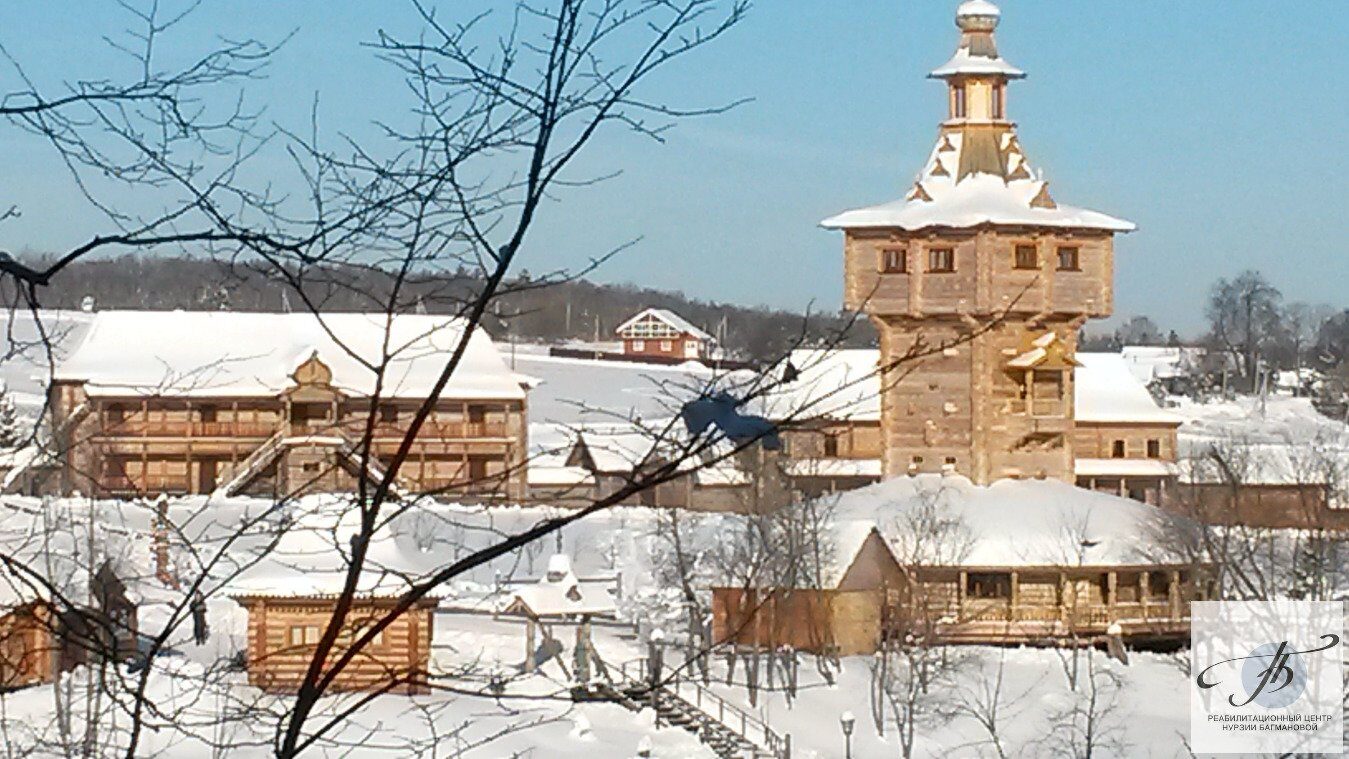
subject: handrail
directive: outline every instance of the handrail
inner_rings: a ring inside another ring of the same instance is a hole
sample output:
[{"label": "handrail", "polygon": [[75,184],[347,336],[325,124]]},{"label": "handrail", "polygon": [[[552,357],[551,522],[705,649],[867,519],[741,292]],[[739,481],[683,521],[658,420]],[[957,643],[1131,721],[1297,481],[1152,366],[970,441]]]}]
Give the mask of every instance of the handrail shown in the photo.
[{"label": "handrail", "polygon": [[[682,676],[680,669],[675,669],[661,681],[660,685],[743,739],[769,751],[777,759],[790,759],[791,735],[780,735],[771,729],[765,722],[749,712],[715,693],[692,679]],[[630,682],[644,685],[649,684],[647,673],[647,660],[643,658],[620,663],[619,670],[623,677]],[[680,689],[687,686],[693,690],[693,700],[686,698],[680,693]],[[637,673],[635,679],[628,670],[630,665],[636,665]],[[750,733],[757,733],[761,740],[752,738]],[[731,714],[732,722],[727,721],[727,713]],[[733,723],[738,719],[739,729]],[[715,707],[715,713],[708,707]]]}]

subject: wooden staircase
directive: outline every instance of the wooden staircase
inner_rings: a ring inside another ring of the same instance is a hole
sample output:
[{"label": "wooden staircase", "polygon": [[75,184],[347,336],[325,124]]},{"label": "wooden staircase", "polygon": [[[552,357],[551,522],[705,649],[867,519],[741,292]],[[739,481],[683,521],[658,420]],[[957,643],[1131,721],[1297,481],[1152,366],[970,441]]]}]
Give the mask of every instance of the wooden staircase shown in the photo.
[{"label": "wooden staircase", "polygon": [[620,679],[613,684],[603,683],[576,689],[572,694],[577,701],[602,701],[618,703],[635,712],[649,707],[657,714],[657,725],[666,724],[679,727],[693,734],[722,759],[791,759],[791,736],[780,736],[754,715],[720,697],[700,684],[676,671],[662,677],[654,686],[646,675],[646,660],[637,660],[620,666]]}]

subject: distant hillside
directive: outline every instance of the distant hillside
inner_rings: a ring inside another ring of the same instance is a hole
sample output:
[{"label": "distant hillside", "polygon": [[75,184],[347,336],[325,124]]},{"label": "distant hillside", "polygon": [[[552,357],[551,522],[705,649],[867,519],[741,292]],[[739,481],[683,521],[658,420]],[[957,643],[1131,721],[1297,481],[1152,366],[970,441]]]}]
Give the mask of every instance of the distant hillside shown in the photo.
[{"label": "distant hillside", "polygon": [[[874,346],[875,332],[865,318],[852,322],[837,314],[804,314],[699,300],[677,292],[653,290],[632,285],[607,285],[584,280],[539,286],[526,275],[511,283],[511,292],[494,303],[493,314],[486,325],[494,336],[543,341],[613,339],[613,328],[645,307],[670,308],[720,339],[733,356],[753,360],[770,358],[803,340],[815,344],[847,329],[847,346]],[[293,288],[247,263],[224,263],[201,258],[131,256],[80,260],[61,273],[44,297],[43,306],[75,310],[86,295],[94,297],[97,308],[270,311],[299,310],[305,307]],[[303,286],[308,299],[329,311],[354,311],[381,308],[390,287],[389,277],[376,269],[364,268],[308,272]],[[423,275],[406,284],[400,297],[404,309],[440,313],[456,313],[480,286],[480,281],[462,272]]]}]

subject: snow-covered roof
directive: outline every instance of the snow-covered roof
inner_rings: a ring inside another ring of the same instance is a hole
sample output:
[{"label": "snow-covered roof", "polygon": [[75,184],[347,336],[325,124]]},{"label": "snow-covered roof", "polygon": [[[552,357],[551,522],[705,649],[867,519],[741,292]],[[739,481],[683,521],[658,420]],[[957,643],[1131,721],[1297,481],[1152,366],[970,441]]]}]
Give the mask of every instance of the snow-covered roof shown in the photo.
[{"label": "snow-covered roof", "polygon": [[[1056,480],[999,480],[988,486],[976,485],[962,475],[925,474],[896,478],[842,494],[834,506],[834,519],[838,525],[848,525],[844,538],[866,533],[858,524],[874,523],[903,563],[906,516],[930,505],[959,526],[951,532],[951,541],[961,543],[960,557],[949,563],[972,567],[1014,567],[1079,565],[1102,566],[1146,563],[1163,551],[1152,536],[1161,513],[1158,508],[1113,495],[1087,490]],[[849,559],[844,550],[836,551],[839,563]]]},{"label": "snow-covered roof", "polygon": [[636,467],[653,459],[659,433],[637,424],[597,424],[585,426],[575,431],[576,442],[583,445],[589,454],[597,472],[605,474],[631,474]]},{"label": "snow-covered roof", "polygon": [[962,47],[944,64],[931,72],[930,77],[943,78],[960,75],[1001,75],[1010,78],[1021,78],[1025,76],[1024,72],[1000,57],[986,57],[973,54],[969,49]]},{"label": "snow-covered roof", "polygon": [[1175,346],[1123,346],[1120,352],[1131,370],[1140,381],[1148,383],[1156,379],[1165,379],[1189,373],[1203,359],[1203,348]]},{"label": "snow-covered roof", "polygon": [[530,486],[553,486],[584,485],[593,484],[594,480],[593,475],[583,467],[577,466],[560,466],[538,465],[531,463],[527,473],[527,481]]},{"label": "snow-covered roof", "polygon": [[1272,486],[1333,485],[1340,487],[1349,480],[1349,447],[1321,448],[1285,443],[1265,443],[1201,441],[1192,439],[1184,441],[1182,455],[1178,462],[1181,483]]},{"label": "snow-covered roof", "polygon": [[774,419],[794,418],[798,419],[823,418],[843,420],[875,421],[880,419],[879,351],[872,349],[798,349],[791,352],[787,360],[799,374],[793,381],[776,384],[758,404],[756,411]]},{"label": "snow-covered roof", "polygon": [[[298,499],[290,508],[287,519],[277,527],[277,534],[266,536],[253,547],[257,555],[238,557],[242,571],[224,587],[227,594],[236,597],[325,597],[337,595],[343,588],[349,563],[352,537],[359,531],[360,510],[349,498],[337,495],[314,495]],[[358,597],[392,597],[407,591],[412,583],[428,574],[441,564],[443,557],[400,542],[391,525],[386,524],[377,528],[371,540],[364,567],[356,588]]]},{"label": "snow-covered roof", "polygon": [[997,18],[1001,16],[1001,11],[996,5],[988,0],[964,0],[958,7],[956,12],[957,18],[972,16],[986,16]]},{"label": "snow-covered roof", "polygon": [[[1133,223],[1093,211],[1057,203],[1053,207],[1031,204],[1049,185],[1027,171],[1027,178],[1010,180],[993,174],[975,173],[955,181],[960,164],[961,134],[952,131],[946,135],[955,152],[935,149],[909,197],[881,204],[849,210],[823,220],[820,225],[830,229],[897,228],[913,231],[937,227],[968,228],[986,224],[1105,230],[1115,232],[1127,232],[1136,229]],[[1006,172],[1015,175],[1018,167],[1027,165],[1026,159],[1018,153],[1010,153]]]},{"label": "snow-covered roof", "polygon": [[1122,355],[1110,353],[1078,353],[1075,357],[1080,364],[1074,373],[1075,387],[1075,417],[1078,422],[1163,424],[1179,426],[1182,421],[1180,417],[1159,407],[1145,385],[1138,380]]},{"label": "snow-covered roof", "polygon": [[[55,380],[83,382],[89,395],[274,396],[295,385],[291,375],[302,362],[315,355],[332,371],[334,387],[355,396],[374,393],[376,374],[366,363],[379,364],[386,348],[390,356],[381,395],[390,398],[426,398],[461,336],[465,322],[453,317],[412,314],[398,315],[343,313],[337,314],[287,313],[107,311],[98,313],[82,344],[55,371]],[[525,397],[517,377],[505,365],[488,335],[481,329],[475,329],[462,360],[441,396],[448,398],[516,400]]]},{"label": "snow-covered roof", "polygon": [[516,588],[504,611],[508,613],[520,613],[538,617],[554,617],[574,615],[613,615],[616,611],[616,601],[605,586],[582,583],[572,571],[570,558],[562,553],[550,557],[547,574],[536,583]]},{"label": "snow-covered roof", "polygon": [[630,327],[643,319],[649,316],[665,323],[675,331],[679,333],[689,335],[701,340],[712,340],[711,336],[674,312],[666,309],[649,308],[642,311],[618,326],[614,332],[621,334]]},{"label": "snow-covered roof", "polygon": [[153,577],[151,536],[126,527],[91,504],[82,513],[55,503],[36,502],[7,498],[0,502],[0,553],[7,561],[0,565],[0,614],[36,601],[57,601],[80,605],[92,603],[91,584],[97,571],[106,562],[128,589],[128,597],[135,600],[141,596],[145,582]]}]

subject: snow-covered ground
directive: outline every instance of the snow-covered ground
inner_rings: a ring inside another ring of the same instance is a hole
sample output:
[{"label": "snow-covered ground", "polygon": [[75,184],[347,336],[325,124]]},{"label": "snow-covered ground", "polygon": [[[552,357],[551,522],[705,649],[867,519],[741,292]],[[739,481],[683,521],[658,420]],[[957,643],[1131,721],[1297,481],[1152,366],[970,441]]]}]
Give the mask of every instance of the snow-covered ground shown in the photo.
[{"label": "snow-covered ground", "polygon": [[[709,757],[713,755],[683,730],[655,727],[653,713],[634,714],[616,705],[571,703],[566,696],[567,676],[552,662],[530,677],[515,674],[525,654],[522,622],[463,610],[480,604],[501,577],[538,578],[555,550],[572,556],[579,576],[621,576],[620,617],[637,624],[597,624],[593,636],[598,653],[611,667],[641,657],[647,630],[679,628],[679,611],[659,598],[675,593],[662,571],[662,540],[656,511],[622,507],[568,526],[559,537],[501,558],[447,585],[434,625],[432,672],[454,674],[449,683],[459,691],[419,696],[385,695],[362,707],[322,753],[342,756],[410,755],[426,741],[441,740],[439,755],[478,757],[521,756],[626,759],[648,738],[657,757]],[[309,516],[342,506],[339,498],[330,496],[301,499],[283,517],[262,499],[178,498],[169,503],[169,512],[195,553],[176,548],[175,561],[184,568],[224,553],[211,570],[210,639],[201,647],[192,642],[188,623],[168,636],[172,652],[155,660],[147,692],[163,717],[150,720],[160,728],[144,734],[145,751],[162,750],[173,756],[211,756],[211,741],[229,742],[232,756],[265,756],[288,699],[265,695],[248,685],[244,673],[228,665],[245,646],[246,617],[227,593],[238,584],[231,569],[250,563],[281,528],[312,532],[287,533],[286,554],[256,564],[243,576],[254,581],[274,576],[279,587],[296,581],[296,550],[308,546],[319,570],[303,580],[319,584],[335,550],[347,542],[340,530],[315,529]],[[855,757],[891,757],[899,751],[892,717],[881,736],[871,721],[869,657],[845,658],[834,683],[829,685],[803,656],[798,694],[790,703],[785,692],[763,694],[752,708],[744,685],[714,685],[713,690],[763,718],[776,732],[793,735],[796,757],[840,756],[839,714],[849,710],[860,718],[853,745]],[[153,636],[163,629],[177,595],[154,580],[150,560],[153,511],[149,504],[5,498],[5,541],[31,541],[52,523],[78,537],[87,535],[93,514],[93,552],[112,546],[140,607],[141,632]],[[425,502],[381,531],[371,551],[382,567],[420,575],[491,541],[555,515],[550,509],[489,508]],[[1004,656],[1005,745],[1011,754],[1044,755],[1043,737],[1052,716],[1072,701],[1060,653],[1048,649],[963,649],[967,661],[945,695],[972,698]],[[1118,719],[1148,720],[1150,731],[1129,733],[1129,748],[1099,756],[1183,756],[1184,696],[1180,672],[1166,656],[1138,654],[1128,668],[1094,659],[1120,676]],[[0,696],[0,718],[11,746],[31,745],[56,739],[54,689],[40,686]],[[988,753],[976,720],[956,715],[920,728],[917,756],[976,756]],[[687,536],[700,551],[731,534],[741,516],[690,515]],[[504,699],[470,695],[497,673],[511,674]],[[334,714],[353,703],[351,695],[325,699],[320,715]],[[264,516],[253,533],[229,545],[225,541],[241,524]],[[570,647],[572,632],[564,627],[557,637]],[[83,670],[68,677],[65,683],[79,685]]]}]

